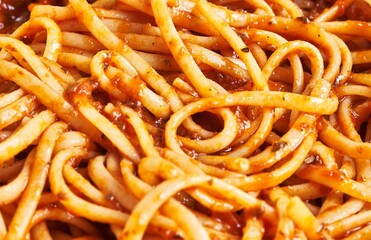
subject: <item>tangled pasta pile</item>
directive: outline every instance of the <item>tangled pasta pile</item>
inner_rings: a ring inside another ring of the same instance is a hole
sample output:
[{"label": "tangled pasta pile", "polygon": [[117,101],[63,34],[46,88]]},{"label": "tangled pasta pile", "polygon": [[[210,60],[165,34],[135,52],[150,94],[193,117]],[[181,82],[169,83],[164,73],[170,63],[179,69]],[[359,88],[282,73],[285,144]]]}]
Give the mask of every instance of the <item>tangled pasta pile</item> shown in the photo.
[{"label": "tangled pasta pile", "polygon": [[[0,238],[8,240],[25,239],[337,239],[371,239],[371,24],[368,16],[370,8],[369,1],[334,1],[320,6],[311,1],[170,0],[100,0],[90,3],[84,0],[71,0],[64,6],[30,4],[30,19],[11,33],[0,35],[0,166]],[[351,14],[355,7],[359,12],[359,18]]]}]

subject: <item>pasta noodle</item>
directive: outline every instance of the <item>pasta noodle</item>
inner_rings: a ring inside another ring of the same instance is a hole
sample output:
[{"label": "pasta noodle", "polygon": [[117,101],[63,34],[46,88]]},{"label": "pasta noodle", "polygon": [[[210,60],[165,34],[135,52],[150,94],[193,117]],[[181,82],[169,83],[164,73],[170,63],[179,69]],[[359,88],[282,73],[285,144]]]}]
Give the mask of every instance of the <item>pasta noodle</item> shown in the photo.
[{"label": "pasta noodle", "polygon": [[101,0],[93,1],[79,0],[59,1],[45,0],[17,4],[10,1],[0,8],[0,22],[6,25],[0,28],[0,143],[0,240],[35,239],[122,239],[371,239],[371,2],[364,0],[335,1],[287,0],[274,1],[202,0]]}]

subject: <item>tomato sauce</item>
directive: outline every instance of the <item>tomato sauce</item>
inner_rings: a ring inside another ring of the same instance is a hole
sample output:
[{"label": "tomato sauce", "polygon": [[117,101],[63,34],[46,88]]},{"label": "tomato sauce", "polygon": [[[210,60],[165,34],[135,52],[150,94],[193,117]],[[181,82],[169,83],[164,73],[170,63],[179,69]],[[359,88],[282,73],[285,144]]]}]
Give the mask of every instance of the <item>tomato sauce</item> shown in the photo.
[{"label": "tomato sauce", "polygon": [[29,14],[28,5],[32,3],[43,4],[58,5],[62,5],[68,1],[60,0],[0,0],[0,33],[9,33],[15,30],[18,26],[24,22],[29,18]]}]

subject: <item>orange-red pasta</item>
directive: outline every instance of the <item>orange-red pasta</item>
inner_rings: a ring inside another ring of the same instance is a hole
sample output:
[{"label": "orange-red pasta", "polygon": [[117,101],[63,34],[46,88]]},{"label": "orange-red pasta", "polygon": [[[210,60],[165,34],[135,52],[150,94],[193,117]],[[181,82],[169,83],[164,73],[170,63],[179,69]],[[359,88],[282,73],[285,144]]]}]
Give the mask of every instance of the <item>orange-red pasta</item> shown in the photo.
[{"label": "orange-red pasta", "polygon": [[[274,1],[212,0],[96,0],[70,0],[66,1],[30,1],[27,9],[11,1],[0,7],[0,23],[4,23],[0,37],[0,240],[35,239],[237,239],[369,239],[371,235],[371,41],[371,2],[364,0],[335,1],[285,0]],[[28,18],[8,23],[6,18],[20,15]],[[10,13],[10,7],[18,8]]]}]

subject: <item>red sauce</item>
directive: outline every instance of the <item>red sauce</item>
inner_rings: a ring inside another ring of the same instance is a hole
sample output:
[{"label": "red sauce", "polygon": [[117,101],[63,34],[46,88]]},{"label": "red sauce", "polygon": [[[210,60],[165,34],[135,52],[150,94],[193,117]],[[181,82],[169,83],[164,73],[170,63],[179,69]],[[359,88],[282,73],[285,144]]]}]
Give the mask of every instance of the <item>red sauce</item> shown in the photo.
[{"label": "red sauce", "polygon": [[28,4],[32,1],[29,0],[0,0],[0,32],[3,33],[11,32],[12,31],[23,22],[27,19],[28,19],[29,13],[27,9]]},{"label": "red sauce", "polygon": [[362,21],[371,21],[371,6],[363,0],[356,0],[347,7],[344,5],[344,1],[326,0],[293,0],[302,9],[303,9],[305,14],[308,19],[312,20],[325,10],[329,8],[335,4],[339,7],[338,17],[341,19],[357,20]]},{"label": "red sauce", "polygon": [[61,0],[0,0],[0,33],[9,33],[15,30],[21,23],[25,22],[29,18],[29,14],[28,5],[31,3],[45,4],[56,5],[63,5],[65,1]]},{"label": "red sauce", "polygon": [[362,0],[355,0],[346,10],[345,14],[348,19],[358,20],[363,21],[371,21],[371,5]]}]

